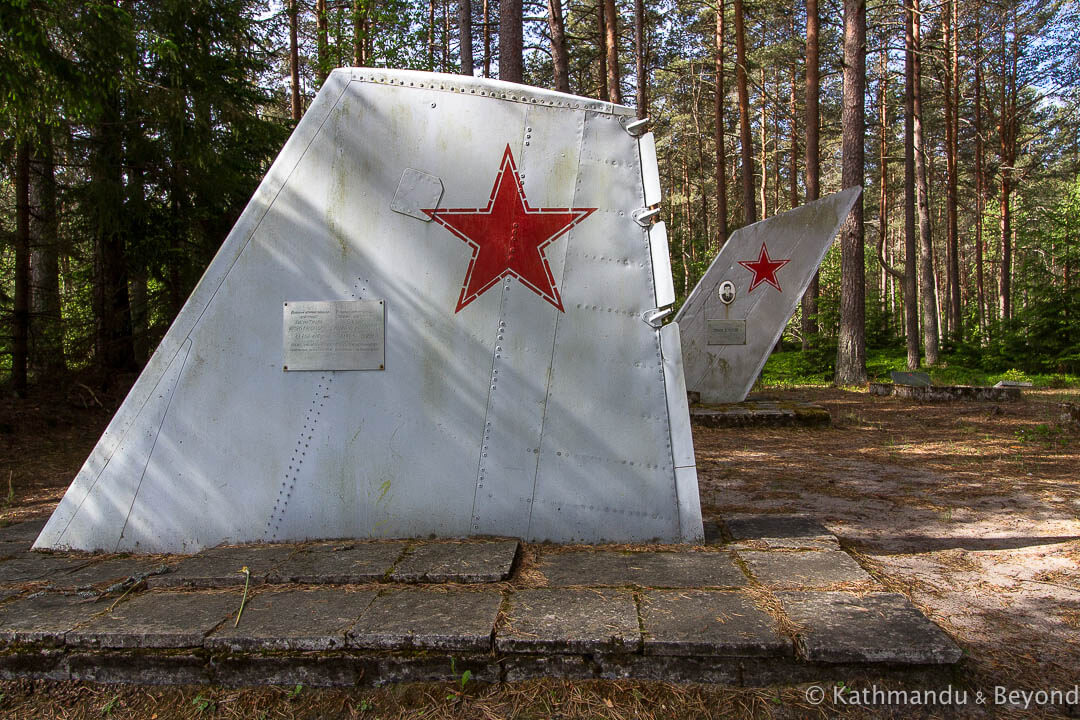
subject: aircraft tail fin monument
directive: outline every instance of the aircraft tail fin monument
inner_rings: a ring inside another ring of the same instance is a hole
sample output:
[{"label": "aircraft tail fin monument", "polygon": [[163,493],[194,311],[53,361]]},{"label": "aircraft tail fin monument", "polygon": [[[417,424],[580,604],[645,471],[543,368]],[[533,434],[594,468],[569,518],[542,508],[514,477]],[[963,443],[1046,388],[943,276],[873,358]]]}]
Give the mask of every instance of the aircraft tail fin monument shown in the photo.
[{"label": "aircraft tail fin monument", "polygon": [[729,403],[744,401],[840,228],[862,191],[857,186],[734,231],[674,318],[680,326],[687,390],[698,393],[703,403]]},{"label": "aircraft tail fin monument", "polygon": [[332,538],[498,535],[562,542],[701,541],[702,525],[677,325],[656,320],[674,300],[664,234],[642,219],[660,201],[652,135],[639,133],[630,108],[496,81],[428,73],[354,68],[333,71],[36,541],[35,547],[138,552],[191,552],[222,543]]}]

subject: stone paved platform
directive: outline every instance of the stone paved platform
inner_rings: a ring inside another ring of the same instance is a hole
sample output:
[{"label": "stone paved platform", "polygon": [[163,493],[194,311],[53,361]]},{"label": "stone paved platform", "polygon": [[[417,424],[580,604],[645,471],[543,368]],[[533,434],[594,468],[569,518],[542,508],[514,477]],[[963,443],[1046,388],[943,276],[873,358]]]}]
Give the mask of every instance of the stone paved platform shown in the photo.
[{"label": "stone paved platform", "polygon": [[749,400],[740,403],[718,404],[698,404],[691,398],[690,416],[692,424],[705,427],[786,426],[800,426],[809,427],[830,425],[831,420],[829,412],[822,406],[811,403],[795,401]]},{"label": "stone paved platform", "polygon": [[958,401],[1008,402],[1019,400],[1021,396],[1021,388],[1013,386],[991,387],[969,386],[928,386],[924,387],[889,383],[871,382],[869,386],[869,394],[884,397],[890,396],[923,402]]},{"label": "stone paved platform", "polygon": [[[853,673],[931,677],[961,658],[958,647],[902,595],[885,592],[812,517],[735,515],[714,528],[716,539],[701,548],[594,548],[524,545],[505,539],[450,541],[335,541],[288,545],[217,548],[192,556],[105,556],[31,553],[27,550],[41,524],[0,528],[0,679],[27,677],[112,682],[243,685],[375,685],[401,681],[451,681],[467,669],[480,682],[511,681],[540,676],[576,678],[636,678],[750,685],[850,678]],[[238,620],[246,567],[252,581]]]}]

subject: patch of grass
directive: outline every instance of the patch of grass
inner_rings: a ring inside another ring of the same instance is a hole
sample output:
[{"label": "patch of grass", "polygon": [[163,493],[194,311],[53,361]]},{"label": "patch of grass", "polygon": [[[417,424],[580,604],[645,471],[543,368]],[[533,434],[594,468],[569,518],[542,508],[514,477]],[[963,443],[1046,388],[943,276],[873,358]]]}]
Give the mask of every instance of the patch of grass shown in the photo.
[{"label": "patch of grass", "polygon": [[[1032,383],[1034,387],[1047,387],[1057,389],[1080,388],[1080,376],[1067,374],[1031,374],[1015,369],[998,372],[989,372],[959,364],[951,356],[945,356],[938,365],[919,368],[929,374],[934,385],[958,385],[991,386],[1002,380]],[[780,389],[804,386],[826,386],[832,383],[832,364],[817,351],[792,350],[773,353],[764,366],[760,386]],[[890,371],[906,371],[906,351],[902,348],[867,349],[867,373],[870,381],[890,381]]]}]

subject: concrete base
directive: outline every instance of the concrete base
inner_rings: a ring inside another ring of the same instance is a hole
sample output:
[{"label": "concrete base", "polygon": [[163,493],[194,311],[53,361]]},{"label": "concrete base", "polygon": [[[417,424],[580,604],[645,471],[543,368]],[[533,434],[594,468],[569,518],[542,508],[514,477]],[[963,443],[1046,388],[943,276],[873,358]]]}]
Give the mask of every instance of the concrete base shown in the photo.
[{"label": "concrete base", "polygon": [[922,387],[888,383],[870,383],[869,391],[872,396],[891,396],[925,402],[952,401],[960,400],[969,401],[1004,402],[1019,400],[1021,396],[1021,389],[1017,387],[941,386]]},{"label": "concrete base", "polygon": [[[698,550],[658,548],[568,550],[536,544],[526,556],[538,560],[524,574],[513,567],[519,549],[516,541],[339,543],[219,549],[194,556],[162,559],[171,571],[151,578],[177,577],[188,587],[143,589],[146,564],[127,565],[124,558],[23,553],[0,564],[15,563],[34,582],[0,583],[0,677],[158,684],[369,686],[408,681],[454,681],[467,669],[478,682],[512,681],[534,677],[638,679],[747,685],[910,675],[933,678],[960,659],[961,650],[902,595],[885,592],[814,519],[798,516],[738,516],[720,528],[721,544]],[[240,560],[267,583],[250,586],[242,614],[243,587],[231,584]],[[69,592],[73,580],[115,578],[127,570],[133,574],[110,588]],[[228,580],[230,587],[207,587],[212,579]]]},{"label": "concrete base", "polygon": [[690,393],[691,406],[690,411],[691,423],[698,426],[711,427],[778,426],[827,426],[832,421],[829,412],[821,406],[811,403],[791,401],[752,400],[737,403],[710,405],[698,404]]}]

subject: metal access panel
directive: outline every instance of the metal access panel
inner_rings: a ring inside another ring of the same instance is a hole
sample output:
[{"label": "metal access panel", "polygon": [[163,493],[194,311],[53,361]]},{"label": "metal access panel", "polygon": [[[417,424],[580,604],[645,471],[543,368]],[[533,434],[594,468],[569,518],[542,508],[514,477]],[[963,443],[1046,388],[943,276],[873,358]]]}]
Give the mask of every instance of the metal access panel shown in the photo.
[{"label": "metal access panel", "polygon": [[333,71],[42,532],[34,547],[137,552],[189,552],[226,542],[299,541],[318,538],[501,535],[560,542],[701,541],[702,529],[681,361],[671,344],[677,327],[656,328],[658,297],[667,297],[671,269],[656,264],[648,229],[633,220],[646,205],[644,179],[656,173],[628,128],[633,111],[604,102],[477,78],[359,68]]},{"label": "metal access panel", "polygon": [[745,399],[849,212],[861,195],[860,187],[852,187],[785,213],[741,228],[732,234],[676,315],[681,332],[686,389],[699,393],[702,403],[741,402]]}]

